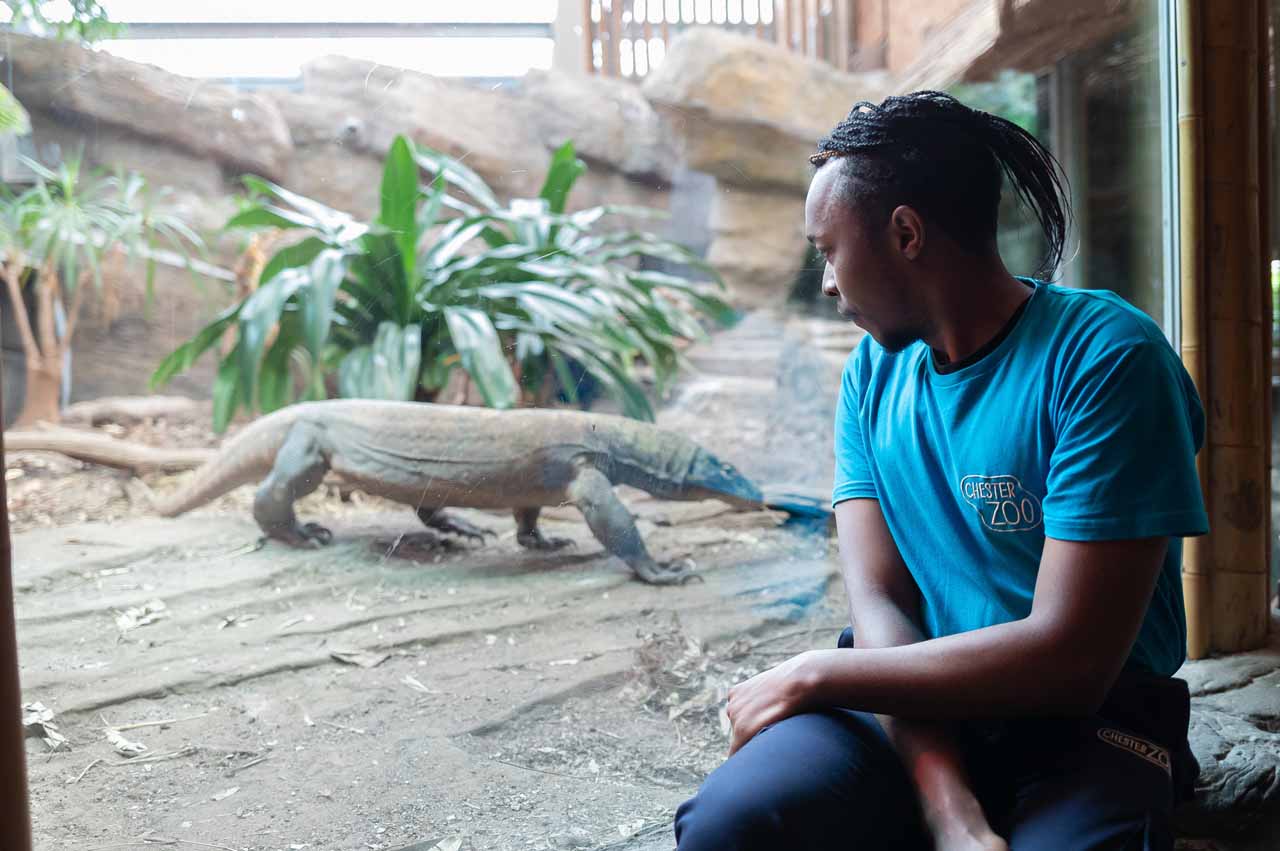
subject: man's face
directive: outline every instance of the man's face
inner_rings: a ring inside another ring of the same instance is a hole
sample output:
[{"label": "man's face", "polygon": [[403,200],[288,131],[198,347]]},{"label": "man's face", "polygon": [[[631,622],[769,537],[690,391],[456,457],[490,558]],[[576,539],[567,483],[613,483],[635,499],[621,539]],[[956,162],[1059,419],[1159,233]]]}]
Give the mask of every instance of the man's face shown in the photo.
[{"label": "man's face", "polygon": [[806,202],[806,234],[827,261],[822,286],[824,295],[836,299],[838,312],[866,330],[881,346],[890,351],[900,351],[922,337],[918,313],[918,301],[913,295],[911,264],[901,251],[902,235],[892,222],[863,222],[859,213],[840,195],[839,188],[844,180],[838,160],[819,169],[811,183]]}]

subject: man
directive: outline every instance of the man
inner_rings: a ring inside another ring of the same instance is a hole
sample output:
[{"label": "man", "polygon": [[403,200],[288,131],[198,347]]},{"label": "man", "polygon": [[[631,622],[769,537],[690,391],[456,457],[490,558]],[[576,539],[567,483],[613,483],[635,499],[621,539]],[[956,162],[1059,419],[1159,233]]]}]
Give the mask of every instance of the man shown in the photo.
[{"label": "man", "polygon": [[996,250],[997,213],[1003,177],[1037,215],[1049,247],[1046,270],[1060,262],[1069,213],[1054,157],[1021,128],[935,92],[921,92],[858,105],[819,147],[806,206],[807,235],[828,262],[824,292],[868,334],[846,363],[836,421],[835,513],[852,624],[837,649],[809,651],[734,687],[729,696],[731,755],[676,815],[680,851],[763,849],[982,849],[1173,848],[1167,820],[1176,797],[1194,780],[1196,768],[1186,744],[1189,700],[1185,683],[1171,677],[1184,660],[1185,630],[1180,579],[1181,537],[1204,534],[1208,526],[1193,460],[1204,438],[1203,414],[1192,383],[1156,324],[1109,292],[1073,290],[1010,275]]}]

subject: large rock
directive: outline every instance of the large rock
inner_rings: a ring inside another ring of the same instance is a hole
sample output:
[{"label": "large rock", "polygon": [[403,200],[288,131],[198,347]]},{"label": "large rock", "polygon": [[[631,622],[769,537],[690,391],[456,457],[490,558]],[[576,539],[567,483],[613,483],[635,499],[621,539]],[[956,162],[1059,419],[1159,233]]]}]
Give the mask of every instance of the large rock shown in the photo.
[{"label": "large rock", "polygon": [[361,60],[332,56],[310,62],[303,68],[304,94],[280,93],[274,96],[302,139],[336,143],[382,158],[397,133],[461,159],[488,182],[500,197],[533,196],[540,187],[548,159],[544,145],[535,131],[526,107],[519,99],[506,93]]},{"label": "large rock", "polygon": [[525,97],[343,57],[326,57],[305,66],[303,92],[277,92],[271,95],[288,121],[298,150],[290,170],[291,187],[353,214],[364,216],[374,213],[382,157],[399,133],[463,160],[489,183],[500,199],[535,196],[541,187],[551,150],[572,138],[591,166],[570,197],[571,208],[608,204],[667,208],[668,196],[662,185],[670,180],[675,157],[656,114],[634,87],[610,81],[573,82],[554,74],[537,75],[524,86]]},{"label": "large rock", "polygon": [[572,75],[561,72],[533,70],[522,81],[523,100],[529,109],[529,117],[543,144],[553,149],[572,139],[580,156],[592,163],[599,163],[630,176],[664,185],[671,183],[677,156],[674,140],[664,122],[636,85],[627,82],[594,76]]},{"label": "large rock", "polygon": [[[1273,848],[1271,842],[1280,830],[1280,697],[1280,646],[1273,642],[1273,647],[1254,653],[1188,663],[1178,674],[1188,682],[1193,696],[1190,742],[1201,769],[1194,802],[1181,808],[1176,816],[1180,836],[1236,839],[1240,848]],[[1272,635],[1279,634],[1273,621]]]},{"label": "large rock", "polygon": [[723,182],[758,188],[773,186],[803,193],[811,173],[807,159],[818,142],[859,100],[878,100],[884,91],[883,74],[850,74],[791,53],[770,43],[709,28],[695,28],[676,39],[658,70],[644,84],[644,94],[666,115],[682,143],[688,166],[713,174]]},{"label": "large rock", "polygon": [[219,251],[216,234],[236,209],[229,193],[235,188],[215,161],[140,136],[122,128],[102,125],[90,133],[39,110],[31,110],[33,138],[37,157],[46,162],[55,162],[67,156],[80,154],[86,165],[110,172],[119,169],[136,172],[145,178],[157,204],[203,235],[211,244],[212,260],[228,265],[235,257]]},{"label": "large rock", "polygon": [[713,199],[710,218],[711,242],[706,259],[722,274],[735,304],[748,307],[782,304],[787,298],[806,255],[807,245],[804,234],[804,197],[795,193],[750,191],[730,186],[720,186]]},{"label": "large rock", "polygon": [[6,53],[0,68],[13,73],[13,92],[29,108],[49,112],[92,129],[107,126],[125,128],[134,133],[216,161],[228,170],[253,172],[279,178],[293,149],[288,127],[276,107],[263,96],[171,74],[156,67],[135,63],[71,43],[6,33]]},{"label": "large rock", "polygon": [[291,160],[286,185],[292,190],[363,220],[371,219],[377,213],[383,164],[381,160],[353,148],[334,143],[301,146]]}]

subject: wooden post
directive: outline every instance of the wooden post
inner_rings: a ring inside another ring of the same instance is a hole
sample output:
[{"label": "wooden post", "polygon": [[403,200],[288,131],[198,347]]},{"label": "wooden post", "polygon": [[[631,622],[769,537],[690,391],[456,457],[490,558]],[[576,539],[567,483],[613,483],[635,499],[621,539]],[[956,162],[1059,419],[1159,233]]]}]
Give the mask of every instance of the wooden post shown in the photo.
[{"label": "wooden post", "polygon": [[[597,73],[594,63],[593,43],[598,34],[591,16],[593,0],[582,0],[582,38],[585,72],[589,75]],[[603,66],[599,71],[603,73]],[[603,40],[601,44],[603,51]]]},{"label": "wooden post", "polygon": [[849,71],[854,16],[852,7],[854,0],[835,0],[834,11],[834,23],[835,31],[833,64],[841,71]]},{"label": "wooden post", "polygon": [[[616,77],[621,76],[620,64],[621,50],[622,8],[624,0],[610,0],[609,30],[608,51],[607,56],[611,76]],[[602,21],[604,16],[602,9]]]},{"label": "wooden post", "polygon": [[[1259,170],[1258,178],[1259,200],[1260,261],[1263,270],[1261,320],[1264,331],[1263,346],[1263,371],[1262,382],[1265,388],[1261,407],[1264,417],[1263,427],[1266,467],[1264,479],[1268,486],[1267,509],[1264,513],[1264,538],[1266,548],[1264,600],[1269,601],[1272,593],[1271,578],[1274,527],[1270,507],[1270,484],[1272,480],[1272,387],[1274,364],[1272,356],[1273,322],[1273,294],[1270,282],[1270,262],[1273,257],[1271,203],[1273,198],[1272,123],[1271,105],[1273,98],[1271,81],[1273,48],[1270,36],[1270,27],[1273,4],[1270,0],[1258,0],[1256,31],[1257,69],[1258,80],[1257,95]],[[1270,618],[1264,610],[1264,618]]]},{"label": "wooden post", "polygon": [[812,19],[810,12],[810,0],[798,0],[799,25],[800,29],[799,52],[806,57],[810,55],[810,30]]},{"label": "wooden post", "polygon": [[[8,520],[6,486],[0,476],[0,502],[5,510],[0,510],[0,847],[8,851],[31,851],[31,836],[28,803],[24,734],[21,722],[21,704],[15,618],[13,606],[12,552]],[[3,457],[3,438],[0,434],[0,457]]]},{"label": "wooden post", "polygon": [[1262,287],[1267,286],[1262,233],[1260,84],[1258,0],[1201,4],[1200,71],[1203,153],[1199,178],[1203,216],[1204,253],[1201,274],[1203,316],[1200,320],[1208,393],[1205,399],[1208,418],[1208,506],[1212,533],[1203,543],[1201,572],[1210,574],[1208,642],[1210,651],[1236,652],[1260,647],[1265,641],[1268,623],[1268,579],[1269,547],[1266,516],[1270,509],[1269,446],[1264,405],[1269,403],[1269,316],[1264,326]]},{"label": "wooden post", "polygon": [[[648,15],[648,8],[646,8],[646,16],[643,21],[642,25],[643,53],[646,59],[645,66],[645,75],[652,73],[652,54],[650,50],[650,45],[652,38],[653,30]],[[651,0],[651,2],[660,2],[660,0]]]}]

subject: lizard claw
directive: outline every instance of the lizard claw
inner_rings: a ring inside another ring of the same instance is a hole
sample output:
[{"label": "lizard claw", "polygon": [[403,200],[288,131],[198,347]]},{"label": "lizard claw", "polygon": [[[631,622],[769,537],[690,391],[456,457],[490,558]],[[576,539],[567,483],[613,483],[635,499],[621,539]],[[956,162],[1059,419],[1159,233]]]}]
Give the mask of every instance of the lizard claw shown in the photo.
[{"label": "lizard claw", "polygon": [[568,538],[543,536],[540,531],[535,530],[531,533],[517,534],[517,542],[526,549],[550,551],[576,546],[576,542]]},{"label": "lizard claw", "polygon": [[442,512],[423,520],[427,526],[438,531],[456,535],[477,542],[483,543],[487,537],[497,537],[497,533],[492,530],[474,524],[461,518],[452,516]]},{"label": "lizard claw", "polygon": [[691,581],[705,582],[705,578],[693,572],[691,559],[684,559],[677,562],[658,563],[653,561],[643,562],[637,565],[633,565],[633,569],[638,579],[649,584],[660,585],[684,585]]},{"label": "lizard claw", "polygon": [[305,523],[290,529],[279,531],[272,530],[270,536],[296,548],[317,549],[331,543],[333,536],[331,530],[316,523]]}]

